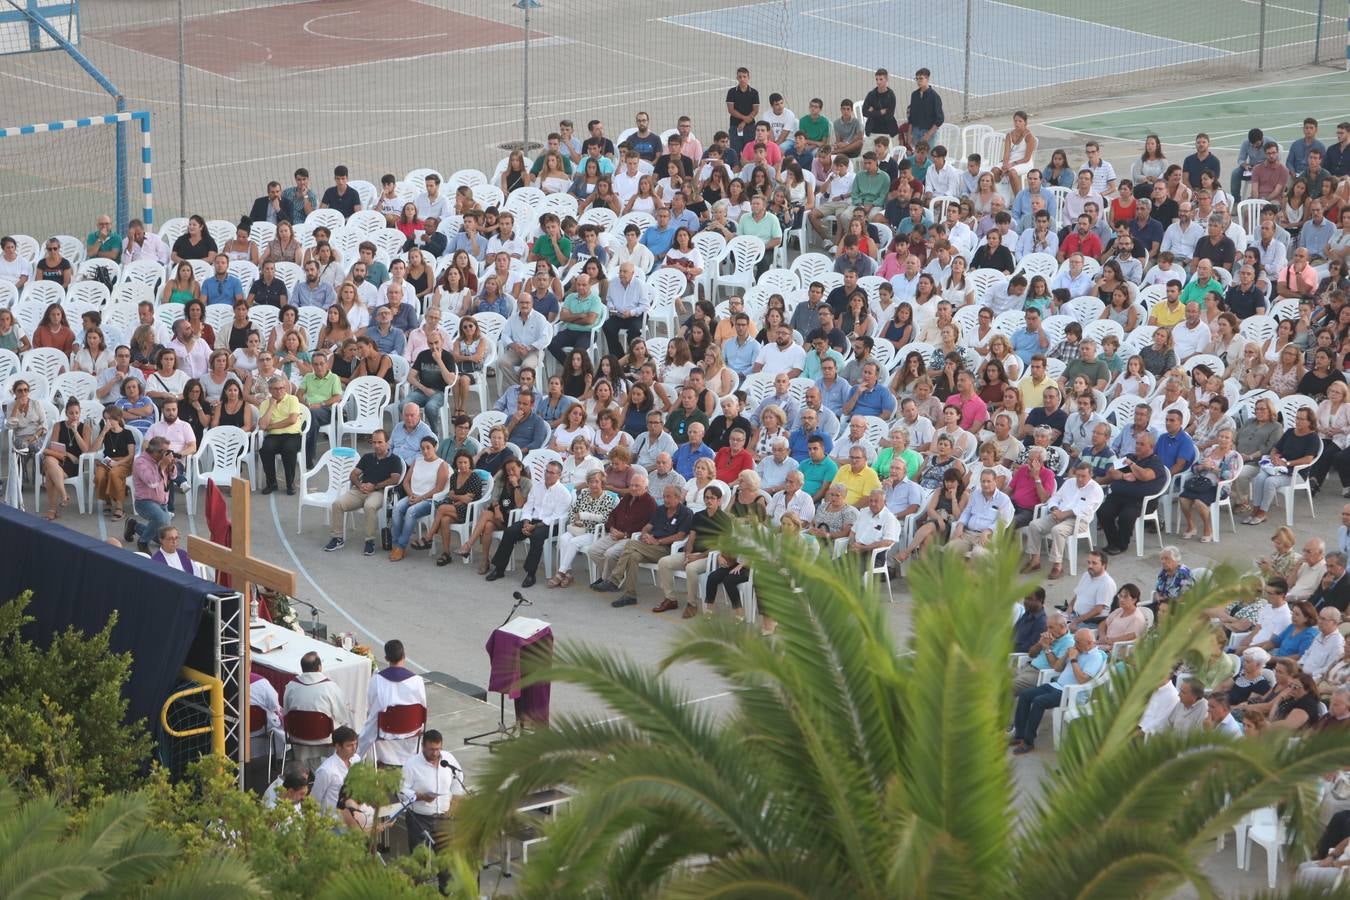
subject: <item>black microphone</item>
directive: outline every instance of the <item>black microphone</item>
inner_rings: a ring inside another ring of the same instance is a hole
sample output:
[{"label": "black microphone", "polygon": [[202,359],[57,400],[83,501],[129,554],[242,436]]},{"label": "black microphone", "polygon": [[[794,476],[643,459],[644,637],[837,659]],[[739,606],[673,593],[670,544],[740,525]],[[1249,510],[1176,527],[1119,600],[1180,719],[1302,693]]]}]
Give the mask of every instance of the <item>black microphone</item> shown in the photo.
[{"label": "black microphone", "polygon": [[441,759],[440,764],[441,767],[448,768],[457,773],[462,771],[457,767],[452,764],[446,759]]},{"label": "black microphone", "polygon": [[524,596],[518,591],[512,593],[513,599],[520,603],[527,605],[533,605],[531,601]]}]

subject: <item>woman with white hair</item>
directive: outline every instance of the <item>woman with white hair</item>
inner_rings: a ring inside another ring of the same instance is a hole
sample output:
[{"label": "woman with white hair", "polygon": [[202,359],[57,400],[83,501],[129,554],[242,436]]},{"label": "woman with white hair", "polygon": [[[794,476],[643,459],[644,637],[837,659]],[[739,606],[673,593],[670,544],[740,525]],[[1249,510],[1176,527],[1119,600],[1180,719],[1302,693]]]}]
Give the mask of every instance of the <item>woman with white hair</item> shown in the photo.
[{"label": "woman with white hair", "polygon": [[1266,668],[1271,658],[1267,651],[1259,647],[1250,647],[1241,654],[1239,672],[1227,683],[1218,688],[1227,691],[1230,704],[1235,707],[1245,703],[1252,697],[1261,696],[1269,692],[1275,682],[1274,674]]},{"label": "woman with white hair", "polygon": [[[586,490],[579,491],[569,513],[566,527],[559,535],[559,560],[557,573],[546,582],[549,588],[569,587],[573,580],[571,569],[576,556],[590,546],[596,538],[596,525],[603,525],[619,501],[616,495],[604,489],[604,473],[598,470],[591,470],[585,477]],[[634,474],[633,479],[635,489],[640,480],[642,489],[646,490],[647,480],[645,474]]]},{"label": "woman with white hair", "polygon": [[1163,548],[1160,555],[1160,570],[1150,604],[1156,612],[1161,604],[1174,602],[1195,583],[1190,569],[1182,564],[1180,550],[1176,546],[1170,545]]}]

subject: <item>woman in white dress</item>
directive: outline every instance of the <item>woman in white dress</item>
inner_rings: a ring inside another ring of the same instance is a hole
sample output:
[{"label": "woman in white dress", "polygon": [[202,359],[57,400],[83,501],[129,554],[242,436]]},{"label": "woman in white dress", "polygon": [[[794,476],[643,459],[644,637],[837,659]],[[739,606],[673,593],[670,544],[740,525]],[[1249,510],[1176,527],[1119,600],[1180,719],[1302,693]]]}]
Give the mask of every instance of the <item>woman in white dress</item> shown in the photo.
[{"label": "woman in white dress", "polygon": [[1013,114],[1013,129],[1005,134],[1005,147],[1003,159],[992,171],[996,183],[1001,181],[1006,177],[1014,197],[1021,190],[1022,180],[1026,174],[1034,165],[1034,154],[1038,144],[1038,140],[1028,127],[1028,114],[1019,110]]}]

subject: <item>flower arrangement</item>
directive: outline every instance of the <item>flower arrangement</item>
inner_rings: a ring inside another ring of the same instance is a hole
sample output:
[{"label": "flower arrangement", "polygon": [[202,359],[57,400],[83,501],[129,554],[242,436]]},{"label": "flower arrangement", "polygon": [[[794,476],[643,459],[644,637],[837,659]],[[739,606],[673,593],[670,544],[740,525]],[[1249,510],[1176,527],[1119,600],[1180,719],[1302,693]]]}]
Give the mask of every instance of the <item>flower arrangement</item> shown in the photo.
[{"label": "flower arrangement", "polygon": [[291,598],[281,593],[264,588],[256,588],[259,601],[266,605],[271,621],[277,625],[294,631],[303,633],[298,617],[293,608]]}]

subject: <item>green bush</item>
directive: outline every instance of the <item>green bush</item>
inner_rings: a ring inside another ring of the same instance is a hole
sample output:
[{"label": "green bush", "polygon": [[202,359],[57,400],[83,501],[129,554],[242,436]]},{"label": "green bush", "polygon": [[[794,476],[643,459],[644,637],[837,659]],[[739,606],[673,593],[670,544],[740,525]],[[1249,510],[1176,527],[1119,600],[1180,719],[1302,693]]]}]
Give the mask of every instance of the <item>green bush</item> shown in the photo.
[{"label": "green bush", "polygon": [[115,614],[99,633],[89,636],[72,628],[53,636],[45,649],[22,637],[21,630],[34,619],[26,614],[32,592],[0,605],[0,781],[10,782],[25,796],[50,795],[57,800],[83,806],[102,794],[127,790],[137,785],[150,755],[151,739],[143,721],[126,723],[127,703],[122,694],[132,663],[130,654],[117,654],[110,651],[110,637],[117,620]]}]

